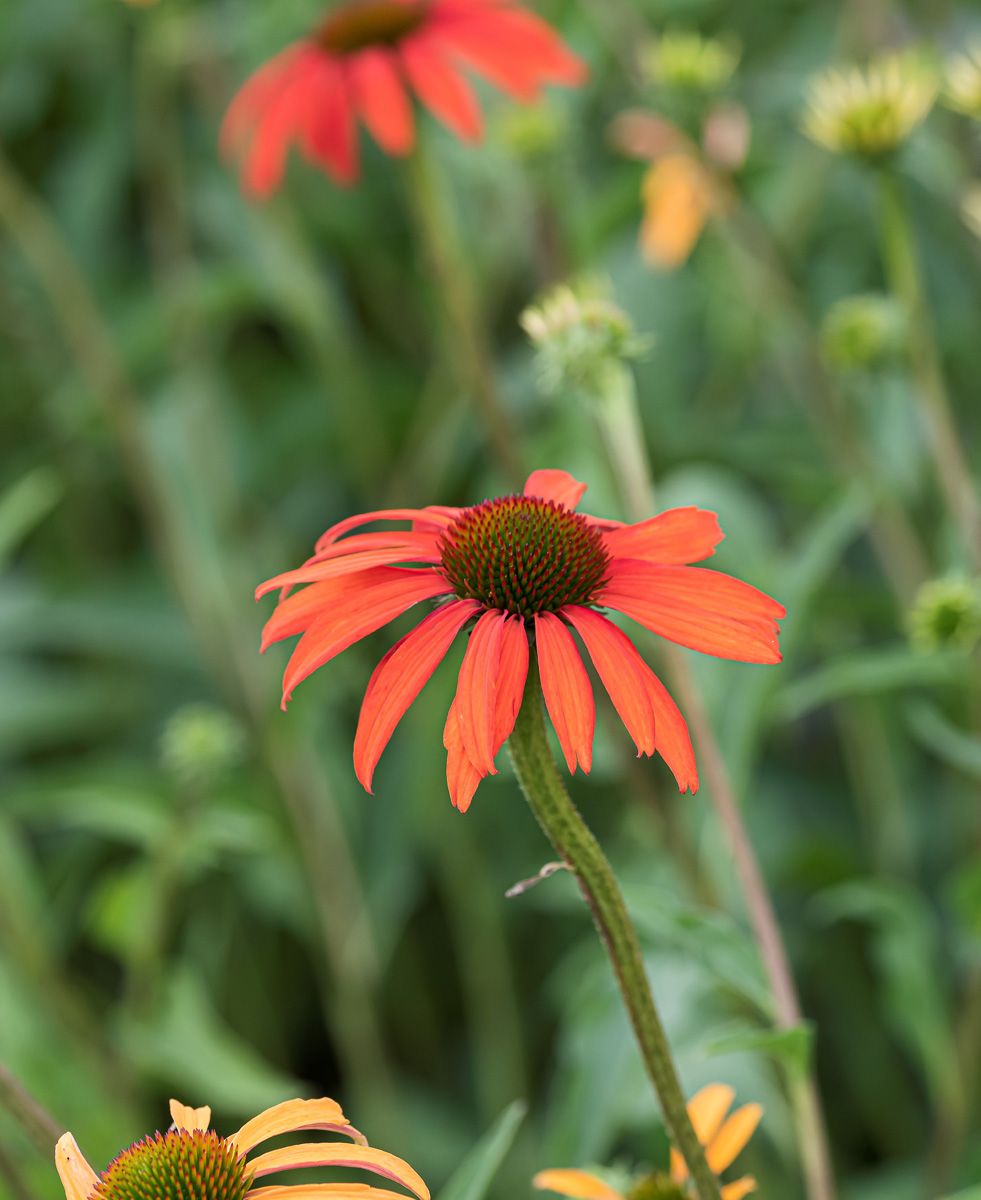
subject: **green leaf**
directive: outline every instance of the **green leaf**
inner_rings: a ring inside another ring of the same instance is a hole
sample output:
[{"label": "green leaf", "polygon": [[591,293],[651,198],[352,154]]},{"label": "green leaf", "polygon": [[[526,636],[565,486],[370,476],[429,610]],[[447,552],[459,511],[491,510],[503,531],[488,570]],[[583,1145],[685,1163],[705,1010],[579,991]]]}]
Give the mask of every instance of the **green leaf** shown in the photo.
[{"label": "green leaf", "polygon": [[913,736],[944,762],[981,780],[981,738],[972,735],[954,725],[936,706],[924,700],[909,704],[907,711],[908,719],[907,724]]},{"label": "green leaf", "polygon": [[789,1029],[767,1029],[748,1027],[739,1027],[719,1034],[708,1041],[705,1046],[705,1053],[711,1056],[748,1051],[762,1051],[794,1073],[802,1077],[806,1074],[810,1062],[813,1039],[813,1030],[807,1022]]},{"label": "green leaf", "polygon": [[29,472],[6,490],[0,498],[0,567],[4,566],[17,547],[49,513],[62,497],[62,487],[55,473],[47,468],[39,467]]},{"label": "green leaf", "polygon": [[437,1196],[437,1200],[482,1200],[511,1147],[517,1132],[527,1112],[527,1104],[519,1099],[511,1104],[501,1115],[466,1158]]}]

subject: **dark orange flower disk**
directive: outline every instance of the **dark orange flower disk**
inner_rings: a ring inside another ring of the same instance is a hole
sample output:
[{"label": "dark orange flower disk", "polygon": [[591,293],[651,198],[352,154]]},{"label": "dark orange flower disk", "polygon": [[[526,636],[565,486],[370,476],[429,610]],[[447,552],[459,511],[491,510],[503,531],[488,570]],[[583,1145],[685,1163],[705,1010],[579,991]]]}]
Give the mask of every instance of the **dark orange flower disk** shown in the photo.
[{"label": "dark orange flower disk", "polygon": [[[595,715],[592,688],[574,633],[578,636],[641,756],[659,753],[673,773],[681,791],[698,789],[695,758],[684,717],[627,635],[598,609],[614,609],[672,642],[719,657],[754,663],[780,662],[777,623],[786,610],[763,592],[726,574],[689,565],[710,557],[723,537],[715,513],[692,507],[673,509],[633,526],[576,513],[586,487],[562,470],[533,472],[523,493],[467,507],[383,510],[349,518],[325,532],[307,564],[261,584],[257,597],[279,589],[282,597],[263,633],[262,648],[302,633],[284,672],[283,707],[299,683],[344,650],[424,600],[437,606],[384,656],[368,682],[355,738],[354,763],[358,780],[370,793],[375,766],[397,725],[462,630],[472,627],[444,732],[450,797],[458,810],[466,812],[482,778],[496,772],[495,757],[511,733],[520,708],[532,650],[536,656],[546,706],[570,771],[591,769]],[[376,521],[411,522],[410,530],[361,533],[352,531]]]},{"label": "dark orange flower disk", "polygon": [[463,72],[470,69],[522,103],[536,100],[544,83],[575,85],[584,81],[585,67],[546,23],[511,0],[350,0],[332,10],[308,37],[291,45],[259,69],[245,84],[229,107],[222,129],[222,149],[242,157],[242,181],[245,192],[261,198],[276,189],[282,177],[288,149],[294,142],[309,161],[321,167],[337,183],[348,186],[358,178],[357,122],[363,123],[380,147],[391,155],[405,155],[413,148],[415,133],[410,93],[464,141],[477,141],[483,132],[480,108]]}]

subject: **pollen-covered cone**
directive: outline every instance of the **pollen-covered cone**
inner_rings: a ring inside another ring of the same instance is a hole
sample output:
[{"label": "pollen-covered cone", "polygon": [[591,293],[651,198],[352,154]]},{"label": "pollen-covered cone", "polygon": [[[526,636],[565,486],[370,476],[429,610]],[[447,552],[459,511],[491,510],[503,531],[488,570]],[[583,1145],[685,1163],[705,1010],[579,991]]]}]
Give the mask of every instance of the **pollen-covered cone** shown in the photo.
[{"label": "pollen-covered cone", "polygon": [[[540,470],[529,476],[524,492],[464,508],[428,507],[375,511],[340,522],[323,534],[312,557],[301,567],[273,577],[260,586],[256,596],[278,591],[281,599],[264,630],[262,647],[301,634],[284,673],[283,707],[298,684],[343,651],[418,604],[429,604],[429,613],[384,656],[369,680],[353,745],[357,777],[370,793],[377,763],[396,727],[461,632],[470,633],[444,734],[449,791],[456,808],[466,811],[481,779],[496,772],[495,758],[512,731],[522,701],[531,655],[535,655],[546,705],[570,771],[591,769],[595,711],[586,661],[590,661],[641,755],[661,754],[682,791],[698,789],[695,758],[684,717],[630,639],[602,610],[616,610],[667,640],[713,655],[751,663],[779,663],[778,621],[786,614],[781,604],[751,586],[725,574],[691,565],[712,555],[723,536],[714,513],[694,507],[676,508],[634,525],[579,514],[576,509],[587,488],[562,470]],[[362,533],[365,524],[407,522],[409,529]]]},{"label": "pollen-covered cone", "polygon": [[[100,1175],[86,1161],[71,1134],[64,1134],[55,1147],[55,1163],[68,1200],[288,1200],[293,1195],[302,1200],[314,1193],[322,1200],[405,1200],[403,1193],[363,1183],[254,1186],[257,1179],[297,1168],[333,1167],[363,1170],[402,1186],[419,1200],[429,1200],[429,1189],[409,1164],[391,1154],[369,1147],[363,1135],[348,1123],[339,1105],[331,1099],[291,1100],[264,1111],[227,1138],[209,1129],[211,1108],[191,1108],[173,1100],[170,1106],[172,1122],[167,1132],[147,1136],[120,1153]],[[347,1141],[307,1141],[254,1155],[252,1151],[271,1138],[320,1130],[343,1136]]]}]

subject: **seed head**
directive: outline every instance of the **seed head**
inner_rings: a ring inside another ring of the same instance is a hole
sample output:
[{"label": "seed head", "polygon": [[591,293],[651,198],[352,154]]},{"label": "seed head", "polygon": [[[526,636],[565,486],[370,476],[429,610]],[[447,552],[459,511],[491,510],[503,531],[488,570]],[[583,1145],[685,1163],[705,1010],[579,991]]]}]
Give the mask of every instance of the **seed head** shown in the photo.
[{"label": "seed head", "polygon": [[101,1175],[92,1200],[243,1200],[251,1185],[251,1175],[235,1147],[219,1137],[215,1132],[173,1130],[144,1138],[121,1153]]}]

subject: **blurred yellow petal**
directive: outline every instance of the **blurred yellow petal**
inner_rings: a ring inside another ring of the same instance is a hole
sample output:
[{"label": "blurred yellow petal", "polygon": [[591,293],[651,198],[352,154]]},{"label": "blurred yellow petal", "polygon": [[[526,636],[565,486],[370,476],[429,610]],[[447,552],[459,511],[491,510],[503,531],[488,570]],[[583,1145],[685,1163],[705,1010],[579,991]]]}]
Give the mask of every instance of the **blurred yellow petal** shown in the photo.
[{"label": "blurred yellow petal", "polygon": [[169,1106],[173,1124],[177,1129],[191,1132],[196,1131],[204,1132],[209,1128],[212,1114],[209,1106],[194,1108],[185,1105],[175,1099],[171,1099]]},{"label": "blurred yellow petal", "polygon": [[401,1184],[423,1200],[429,1200],[430,1194],[426,1184],[410,1165],[392,1154],[365,1146],[336,1143],[308,1143],[270,1151],[251,1161],[250,1166],[256,1178],[286,1169],[334,1166],[369,1170]]},{"label": "blurred yellow petal", "polygon": [[252,1189],[246,1195],[248,1200],[408,1200],[403,1193],[377,1188],[366,1184],[348,1183],[316,1184],[274,1185]]},{"label": "blurred yellow petal", "polygon": [[620,1194],[595,1175],[585,1171],[573,1169],[548,1169],[537,1173],[533,1179],[533,1185],[539,1189],[552,1191],[575,1200],[622,1200]]},{"label": "blurred yellow petal", "polygon": [[73,1136],[66,1132],[58,1141],[55,1148],[55,1161],[57,1170],[65,1191],[66,1200],[88,1200],[97,1184],[98,1178],[82,1154]]},{"label": "blurred yellow petal", "polygon": [[749,1104],[737,1110],[725,1123],[707,1149],[706,1156],[711,1170],[717,1174],[727,1168],[735,1159],[748,1142],[762,1118],[763,1110],[759,1104]]},{"label": "blurred yellow petal", "polygon": [[368,1144],[363,1135],[348,1123],[340,1106],[332,1099],[322,1098],[314,1100],[304,1100],[298,1099],[284,1102],[265,1111],[249,1121],[227,1140],[236,1144],[241,1153],[246,1153],[265,1140],[284,1133],[312,1130],[324,1130],[344,1134],[363,1145]]},{"label": "blurred yellow petal", "polygon": [[646,173],[643,184],[644,217],[640,237],[644,257],[650,264],[665,269],[674,269],[686,261],[698,240],[714,207],[714,191],[711,178],[702,165],[691,155],[684,153],[669,153],[653,164]]},{"label": "blurred yellow petal", "polygon": [[748,1176],[721,1187],[721,1200],[742,1200],[757,1189],[757,1184],[755,1178]]},{"label": "blurred yellow petal", "polygon": [[[710,1084],[703,1088],[692,1098],[687,1107],[689,1116],[698,1140],[703,1146],[707,1146],[718,1132],[735,1096],[734,1090],[726,1084]],[[671,1148],[671,1177],[676,1182],[681,1182],[688,1177],[687,1166],[677,1149]]]}]

